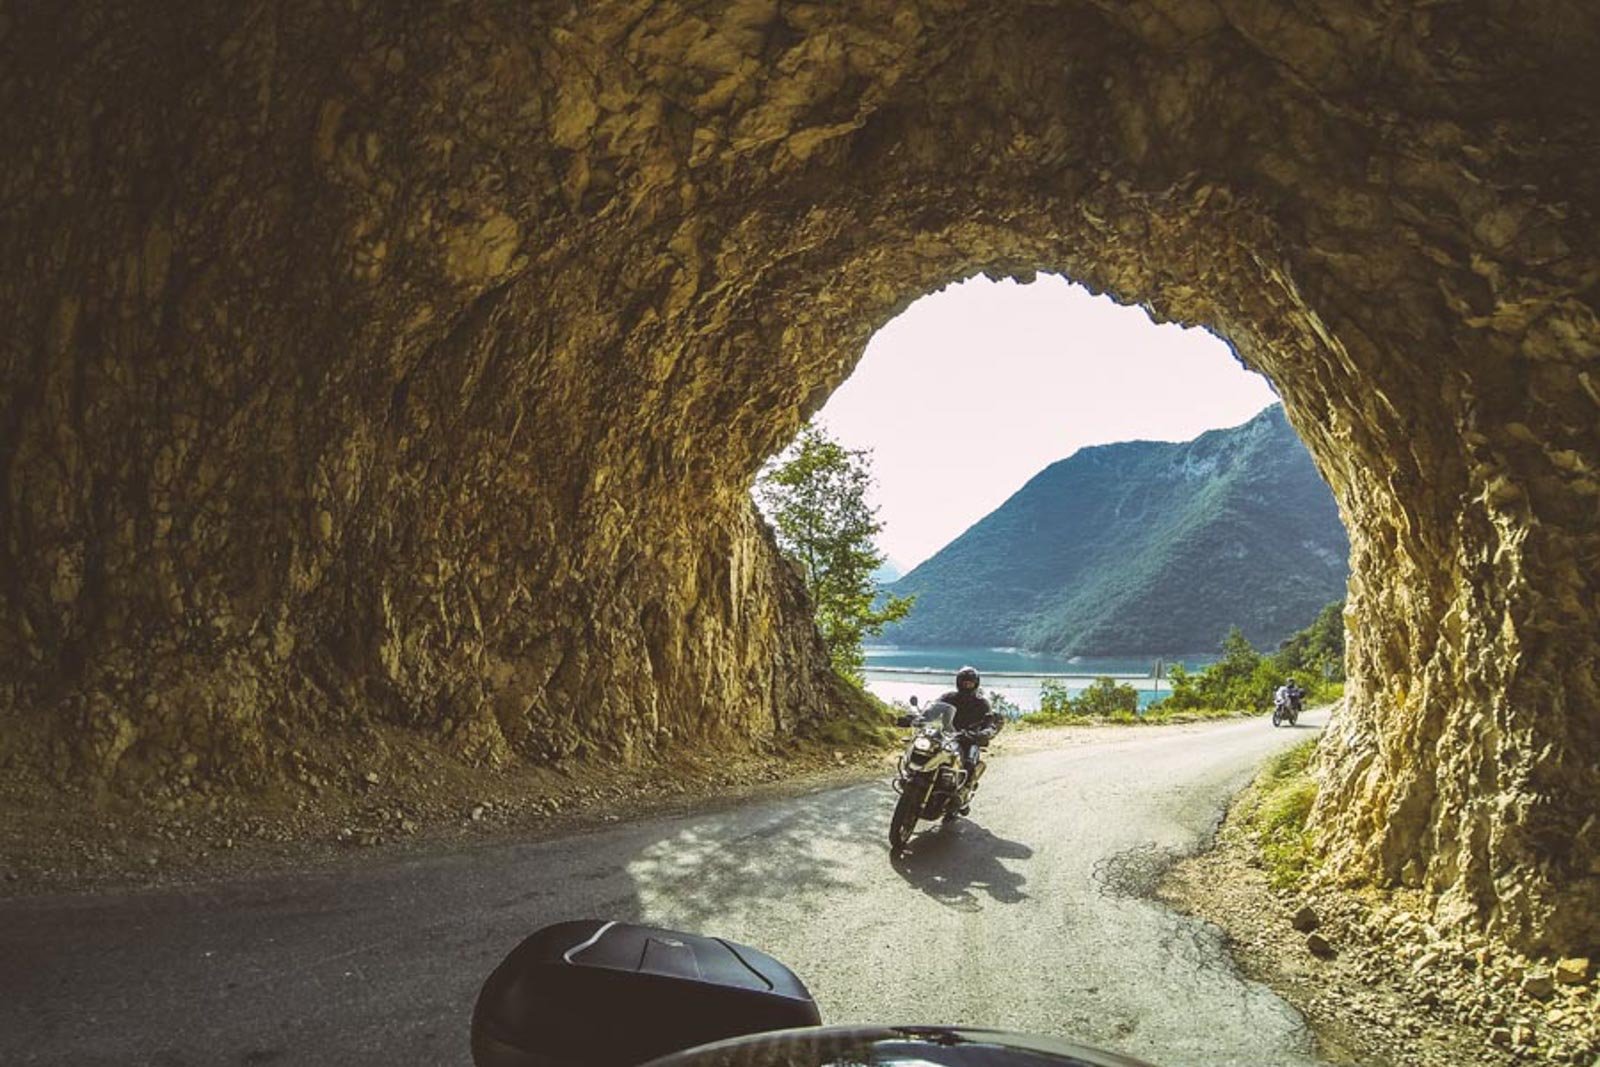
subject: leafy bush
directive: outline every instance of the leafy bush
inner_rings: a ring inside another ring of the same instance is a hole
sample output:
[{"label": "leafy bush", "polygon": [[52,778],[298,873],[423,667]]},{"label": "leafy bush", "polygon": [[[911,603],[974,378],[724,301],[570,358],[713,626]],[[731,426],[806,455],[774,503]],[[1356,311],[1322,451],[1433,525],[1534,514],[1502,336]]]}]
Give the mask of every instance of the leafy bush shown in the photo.
[{"label": "leafy bush", "polygon": [[1042,683],[1039,714],[1061,716],[1075,713],[1069,690],[1064,684],[1048,679]]},{"label": "leafy bush", "polygon": [[1120,684],[1110,677],[1099,677],[1073,701],[1073,708],[1080,715],[1108,716],[1120,713],[1131,715],[1138,711],[1138,692],[1132,685],[1125,683]]},{"label": "leafy bush", "polygon": [[1071,697],[1067,688],[1059,682],[1047,679],[1041,686],[1040,710],[1022,717],[1023,722],[1036,725],[1056,725],[1086,717],[1104,718],[1117,722],[1135,722],[1138,717],[1138,691],[1131,685],[1117,682],[1111,677],[1099,677],[1076,698]]},{"label": "leafy bush", "polygon": [[1264,655],[1253,648],[1237,626],[1231,628],[1222,643],[1222,659],[1197,673],[1191,674],[1177,664],[1170,671],[1171,693],[1157,706],[1170,710],[1215,709],[1264,712],[1271,709],[1274,692],[1284,679],[1292,676],[1307,692],[1307,701],[1328,701],[1342,695],[1343,626],[1342,601],[1326,606],[1310,626],[1287,639],[1276,654]]}]

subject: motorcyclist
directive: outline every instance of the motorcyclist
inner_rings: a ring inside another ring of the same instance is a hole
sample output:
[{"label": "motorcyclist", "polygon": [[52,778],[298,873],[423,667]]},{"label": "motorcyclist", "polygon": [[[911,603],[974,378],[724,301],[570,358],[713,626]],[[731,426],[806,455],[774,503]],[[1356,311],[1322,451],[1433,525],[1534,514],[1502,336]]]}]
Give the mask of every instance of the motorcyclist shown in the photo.
[{"label": "motorcyclist", "polygon": [[1299,686],[1295,678],[1290,677],[1285,680],[1283,689],[1293,709],[1298,712],[1302,709],[1303,698],[1306,694],[1306,690]]},{"label": "motorcyclist", "polygon": [[[979,695],[980,674],[973,666],[963,666],[955,676],[956,689],[941,696],[940,700],[956,709],[951,725],[959,734],[962,760],[969,777],[968,797],[975,790],[984,766],[980,761],[981,750],[997,733],[1001,725],[1001,719],[985,698]],[[958,814],[967,815],[970,808],[964,804]]]}]

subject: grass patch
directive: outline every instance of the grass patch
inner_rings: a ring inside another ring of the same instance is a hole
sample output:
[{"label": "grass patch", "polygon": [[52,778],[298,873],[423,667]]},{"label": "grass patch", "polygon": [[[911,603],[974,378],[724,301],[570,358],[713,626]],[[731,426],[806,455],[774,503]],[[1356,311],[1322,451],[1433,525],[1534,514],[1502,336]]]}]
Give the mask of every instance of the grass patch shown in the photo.
[{"label": "grass patch", "polygon": [[1066,725],[1084,724],[1090,721],[1089,717],[1059,710],[1045,711],[1041,710],[1025,714],[1015,720],[1015,725],[1043,727]]},{"label": "grass patch", "polygon": [[1253,717],[1258,713],[1251,709],[1196,708],[1180,709],[1166,709],[1158,705],[1142,716],[1141,721],[1149,724],[1182,723],[1237,718]]},{"label": "grass patch", "polygon": [[894,724],[894,710],[868,692],[852,678],[835,672],[831,680],[837,702],[836,713],[802,728],[801,735],[807,741],[832,749],[849,749],[878,748],[894,744],[898,738]]},{"label": "grass patch", "polygon": [[1269,759],[1257,778],[1239,813],[1241,823],[1256,845],[1273,888],[1282,889],[1294,887],[1315,869],[1316,861],[1312,840],[1305,826],[1318,789],[1309,771],[1309,763],[1315,751],[1316,739],[1309,739]]},{"label": "grass patch", "polygon": [[1239,710],[1204,708],[1165,709],[1158,705],[1139,715],[1124,710],[1105,715],[1090,715],[1058,710],[1032,712],[1020,717],[1017,722],[1026,726],[1045,727],[1107,723],[1123,725],[1163,725],[1255,716],[1254,710]]}]

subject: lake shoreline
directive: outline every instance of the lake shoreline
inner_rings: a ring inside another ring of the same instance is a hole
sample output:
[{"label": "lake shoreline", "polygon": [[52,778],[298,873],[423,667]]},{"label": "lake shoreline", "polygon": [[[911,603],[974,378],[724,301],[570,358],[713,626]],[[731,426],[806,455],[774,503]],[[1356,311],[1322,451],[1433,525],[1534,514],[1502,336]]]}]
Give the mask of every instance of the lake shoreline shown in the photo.
[{"label": "lake shoreline", "polygon": [[983,691],[991,696],[997,693],[1025,713],[1038,710],[1045,683],[1064,686],[1070,695],[1077,696],[1098,678],[1109,677],[1138,689],[1141,710],[1171,692],[1167,674],[1176,663],[1193,673],[1217,660],[1217,655],[1129,657],[1062,657],[1010,648],[982,648],[974,646],[923,646],[873,645],[865,647],[864,683],[869,692],[888,703],[905,703],[913,696],[924,702],[938,698],[952,687],[955,672],[963,666],[975,666],[984,680]]}]

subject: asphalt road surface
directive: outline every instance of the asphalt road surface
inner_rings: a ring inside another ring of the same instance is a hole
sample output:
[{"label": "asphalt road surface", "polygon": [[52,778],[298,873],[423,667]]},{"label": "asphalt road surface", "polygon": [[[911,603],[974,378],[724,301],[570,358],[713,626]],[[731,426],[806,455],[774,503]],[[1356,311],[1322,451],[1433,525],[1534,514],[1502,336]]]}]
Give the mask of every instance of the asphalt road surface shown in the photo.
[{"label": "asphalt road surface", "polygon": [[1076,731],[1052,748],[1020,733],[993,759],[969,819],[918,836],[905,856],[891,862],[885,833],[894,795],[882,781],[755,803],[713,814],[653,819],[559,840],[503,845],[346,871],[277,876],[189,889],[23,899],[0,903],[0,1064],[467,1064],[469,1013],[480,982],[512,946],[544,923],[590,917],[646,922],[753,944],[790,964],[815,994],[827,1023],[959,1023],[1048,1034],[1123,1052],[1163,1066],[1317,1064],[1304,1023],[1291,1007],[1234,971],[1216,932],[1147,898],[1166,862],[1204,842],[1226,802],[1268,754],[1315,733],[1324,713],[1313,713],[1292,730],[1274,730],[1264,719],[1149,729]]}]

